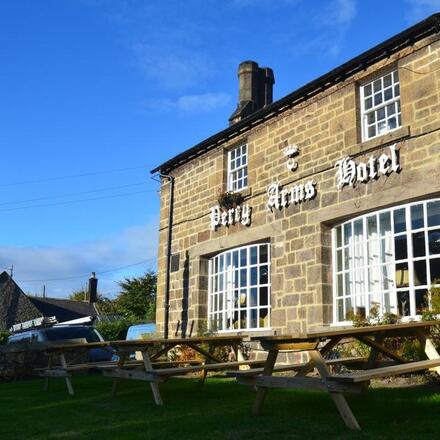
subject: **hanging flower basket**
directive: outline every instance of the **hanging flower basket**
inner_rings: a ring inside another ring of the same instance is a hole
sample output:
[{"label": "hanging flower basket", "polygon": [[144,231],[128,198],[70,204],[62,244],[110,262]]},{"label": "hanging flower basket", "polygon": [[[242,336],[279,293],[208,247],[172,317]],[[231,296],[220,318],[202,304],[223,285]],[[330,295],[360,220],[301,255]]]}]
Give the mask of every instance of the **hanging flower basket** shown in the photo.
[{"label": "hanging flower basket", "polygon": [[235,208],[240,205],[243,201],[243,197],[240,192],[224,191],[219,191],[218,198],[218,202],[220,206],[221,207],[225,209],[231,209]]}]

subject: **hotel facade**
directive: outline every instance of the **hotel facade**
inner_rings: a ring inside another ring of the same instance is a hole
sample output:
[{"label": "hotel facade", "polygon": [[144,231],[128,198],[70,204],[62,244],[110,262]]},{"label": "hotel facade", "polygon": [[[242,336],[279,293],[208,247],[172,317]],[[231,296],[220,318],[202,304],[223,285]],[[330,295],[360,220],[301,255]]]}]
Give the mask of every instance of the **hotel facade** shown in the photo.
[{"label": "hotel facade", "polygon": [[277,101],[272,103],[273,71],[248,60],[239,66],[239,102],[227,128],[152,170],[162,176],[158,267],[157,324],[159,333],[168,330],[170,338],[207,331],[250,334],[254,335],[296,333],[324,326],[348,324],[353,313],[368,317],[373,308],[408,319],[417,319],[429,302],[428,291],[440,278],[440,15],[433,15]]}]

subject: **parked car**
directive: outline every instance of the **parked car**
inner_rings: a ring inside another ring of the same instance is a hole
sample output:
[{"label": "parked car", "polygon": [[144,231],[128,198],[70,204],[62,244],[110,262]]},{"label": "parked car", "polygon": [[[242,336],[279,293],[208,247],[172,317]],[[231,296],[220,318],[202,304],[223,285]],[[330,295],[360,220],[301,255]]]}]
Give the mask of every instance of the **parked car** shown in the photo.
[{"label": "parked car", "polygon": [[140,339],[142,335],[154,334],[156,331],[156,324],[154,323],[142,323],[144,324],[139,324],[130,326],[127,331],[126,340],[135,340]]},{"label": "parked car", "polygon": [[[8,337],[8,344],[28,342],[62,342],[63,340],[84,339],[89,343],[96,342],[102,342],[104,340],[98,330],[91,326],[73,325],[56,325],[56,326],[44,328],[36,328],[18,332]],[[107,348],[98,348],[87,351],[87,360],[90,362],[109,361],[114,359],[114,350],[111,347]]]}]

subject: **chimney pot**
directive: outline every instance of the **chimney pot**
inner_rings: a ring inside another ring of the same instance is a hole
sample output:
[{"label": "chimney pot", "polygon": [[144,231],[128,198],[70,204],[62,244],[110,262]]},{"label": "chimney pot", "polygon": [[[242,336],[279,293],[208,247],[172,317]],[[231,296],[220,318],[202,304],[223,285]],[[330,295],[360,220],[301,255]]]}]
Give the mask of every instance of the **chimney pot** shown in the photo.
[{"label": "chimney pot", "polygon": [[273,93],[274,75],[272,69],[266,67],[260,68],[256,62],[248,60],[241,63],[238,68],[239,90],[239,101],[236,109],[229,119],[231,125],[260,109],[272,103],[273,97]]}]

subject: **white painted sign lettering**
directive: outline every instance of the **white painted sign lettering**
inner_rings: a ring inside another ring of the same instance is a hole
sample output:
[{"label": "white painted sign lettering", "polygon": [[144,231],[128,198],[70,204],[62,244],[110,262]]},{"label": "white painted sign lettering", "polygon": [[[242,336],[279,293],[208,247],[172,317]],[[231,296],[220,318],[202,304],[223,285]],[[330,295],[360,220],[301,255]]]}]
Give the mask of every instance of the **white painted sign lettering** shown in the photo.
[{"label": "white painted sign lettering", "polygon": [[210,226],[211,230],[215,231],[219,226],[224,226],[228,227],[238,223],[248,226],[251,224],[251,207],[247,204],[243,204],[245,205],[240,205],[235,208],[223,209],[218,205],[211,208],[210,219]]},{"label": "white painted sign lettering", "polygon": [[371,155],[367,162],[355,163],[353,159],[349,156],[336,162],[337,173],[336,175],[338,188],[342,189],[344,186],[348,185],[354,187],[357,182],[365,183],[382,175],[388,175],[393,172],[399,172],[401,168],[399,161],[398,149],[396,151],[396,144],[389,146],[390,153],[386,154],[384,153],[377,158]]}]

